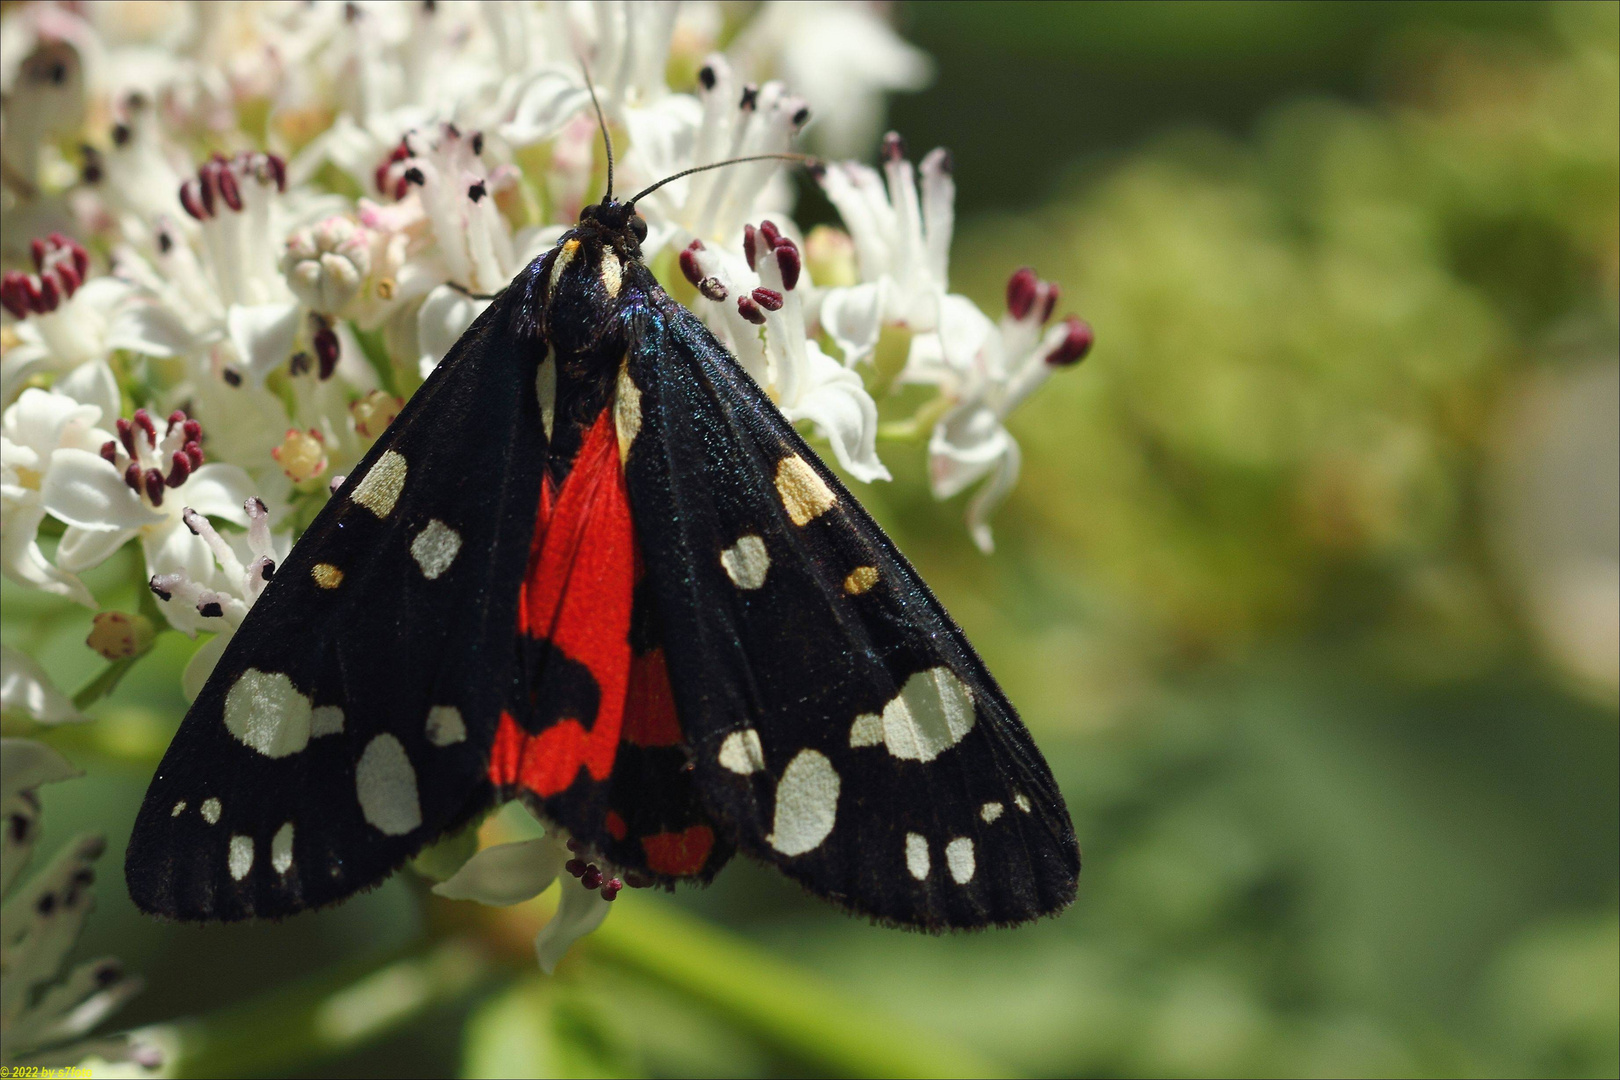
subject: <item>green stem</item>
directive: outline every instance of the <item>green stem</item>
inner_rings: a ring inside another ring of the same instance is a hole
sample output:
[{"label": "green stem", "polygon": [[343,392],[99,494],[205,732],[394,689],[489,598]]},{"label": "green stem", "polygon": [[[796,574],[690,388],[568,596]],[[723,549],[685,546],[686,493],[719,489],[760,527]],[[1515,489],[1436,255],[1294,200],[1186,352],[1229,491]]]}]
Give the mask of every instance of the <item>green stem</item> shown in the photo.
[{"label": "green stem", "polygon": [[918,408],[912,416],[904,420],[880,424],[877,433],[878,440],[886,441],[914,441],[927,437],[934,427],[953,407],[954,403],[943,395],[930,400]]},{"label": "green stem", "polygon": [[110,693],[134,664],[137,657],[128,657],[111,662],[93,679],[73,695],[72,702],[75,708],[81,712]]},{"label": "green stem", "polygon": [[914,1026],[884,1013],[881,1008],[848,998],[837,988],[806,971],[656,899],[622,893],[612,914],[589,939],[593,951],[604,959],[691,996],[773,1046],[828,1073],[857,1076],[927,1077],[1011,1075],[1006,1065],[992,1061],[939,1033]]}]

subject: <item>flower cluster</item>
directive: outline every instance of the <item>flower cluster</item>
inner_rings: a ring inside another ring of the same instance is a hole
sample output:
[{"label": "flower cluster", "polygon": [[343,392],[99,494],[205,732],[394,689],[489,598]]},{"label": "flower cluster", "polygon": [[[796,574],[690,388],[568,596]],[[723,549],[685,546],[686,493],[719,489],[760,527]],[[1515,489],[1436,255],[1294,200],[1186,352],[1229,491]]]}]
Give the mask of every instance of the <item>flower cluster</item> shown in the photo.
[{"label": "flower cluster", "polygon": [[[619,155],[620,186],[645,185],[692,167],[805,146],[847,152],[872,135],[885,92],[926,81],[928,62],[864,5],[767,4],[743,27],[724,5],[355,3],[186,5],[160,24],[127,5],[17,4],[4,12],[4,253],[0,468],[5,516],[0,568],[9,579],[96,608],[81,575],[136,540],[157,608],[174,630],[215,632],[184,677],[193,694],[298,531],[487,303],[486,299],[570,226],[600,188],[603,158],[582,59],[587,61]],[[1084,355],[1090,331],[1073,318],[1050,327],[1057,290],[1020,270],[999,324],[947,284],[954,192],[949,154],[935,149],[914,168],[898,135],[887,136],[880,170],[841,160],[811,170],[845,223],[806,238],[792,219],[792,177],[782,160],[757,161],[680,178],[645,199],[646,259],[722,338],[789,419],[809,426],[857,481],[889,478],[878,453],[879,403],[871,388],[933,388],[911,426],[927,436],[933,491],[942,499],[982,482],[967,512],[974,540],[990,549],[989,514],[1017,477],[1018,449],[1003,421],[1051,371]],[[897,377],[877,378],[874,359],[883,332],[909,336],[909,355]]]}]

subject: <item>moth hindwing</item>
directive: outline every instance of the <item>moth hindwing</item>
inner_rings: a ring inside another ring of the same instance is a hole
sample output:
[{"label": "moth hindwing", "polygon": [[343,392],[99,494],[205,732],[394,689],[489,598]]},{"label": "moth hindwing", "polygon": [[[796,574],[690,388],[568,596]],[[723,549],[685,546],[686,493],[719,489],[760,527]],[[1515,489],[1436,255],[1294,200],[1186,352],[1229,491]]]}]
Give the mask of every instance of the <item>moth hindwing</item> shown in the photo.
[{"label": "moth hindwing", "polygon": [[1074,896],[1080,853],[1051,773],[996,682],[912,567],[701,322],[662,290],[642,262],[632,208],[607,200],[521,275],[464,337],[312,525],[252,610],[177,734],[141,811],[127,861],[131,891],[144,909],[192,919],[282,914],[339,899],[384,877],[424,844],[502,798],[520,798],[607,864],[651,882],[707,881],[738,848],[848,909],[888,922],[932,929],[1014,923],[1058,910]]}]

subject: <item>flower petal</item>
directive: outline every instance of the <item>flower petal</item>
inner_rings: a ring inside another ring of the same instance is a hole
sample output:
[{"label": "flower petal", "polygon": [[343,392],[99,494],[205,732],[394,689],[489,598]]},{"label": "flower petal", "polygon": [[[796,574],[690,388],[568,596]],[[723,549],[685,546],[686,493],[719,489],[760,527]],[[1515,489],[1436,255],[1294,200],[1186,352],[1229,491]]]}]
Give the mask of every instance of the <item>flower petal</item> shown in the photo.
[{"label": "flower petal", "polygon": [[[21,712],[36,722],[44,724],[81,721],[86,719],[54,684],[34,659],[21,651],[8,646],[0,646],[0,710]],[[8,799],[11,786],[11,764],[8,760],[6,764]],[[31,786],[64,776],[51,776],[43,780],[34,780]],[[75,775],[70,766],[64,775]]]},{"label": "flower petal", "polygon": [[195,338],[178,317],[168,310],[154,303],[129,304],[115,314],[107,333],[106,342],[109,349],[125,349],[152,357],[169,357],[189,351],[195,347]]},{"label": "flower petal", "polygon": [[266,375],[290,356],[300,324],[300,306],[295,302],[249,305],[231,305],[226,314],[227,332],[241,362],[256,381],[261,383]]},{"label": "flower petal", "polygon": [[[98,423],[111,427],[120,413],[120,396],[116,378],[106,360],[93,360],[82,365],[54,382],[52,389],[55,393],[65,395],[87,406],[92,406],[100,410],[100,415],[91,424]],[[87,442],[68,442],[64,441],[66,445],[77,445],[84,449],[93,449]]]},{"label": "flower petal", "polygon": [[433,887],[433,893],[452,899],[474,900],[487,905],[504,906],[521,902],[537,895],[552,884],[570,855],[564,844],[551,836],[531,840],[495,845],[476,852],[451,878]]},{"label": "flower petal", "polygon": [[425,378],[438,364],[476,318],[492,302],[488,300],[476,300],[446,285],[439,285],[428,294],[418,313],[417,321],[420,374]]},{"label": "flower petal", "polygon": [[68,525],[91,531],[112,531],[131,530],[162,521],[164,515],[148,507],[124,481],[114,466],[98,455],[82,449],[64,448],[54,454],[40,490],[46,511]]},{"label": "flower petal", "polygon": [[100,564],[136,535],[137,530],[129,529],[108,531],[83,529],[76,526],[68,526],[58,546],[56,555],[59,565],[65,570],[77,572],[89,569]]},{"label": "flower petal", "polygon": [[831,289],[823,297],[820,310],[820,324],[841,352],[845,364],[850,366],[870,359],[878,341],[881,330],[886,288],[884,282],[874,282],[855,286]]},{"label": "flower petal", "polygon": [[234,634],[234,630],[228,629],[216,634],[195,652],[182,673],[182,692],[188,702],[194,702]]},{"label": "flower petal", "polygon": [[54,566],[46,559],[37,542],[38,528],[44,516],[44,509],[39,500],[31,497],[23,499],[5,499],[5,528],[0,533],[0,571],[6,576],[47,593],[64,597],[94,609],[97,605],[89,590],[77,577]]},{"label": "flower petal", "polygon": [[992,554],[994,547],[993,538],[988,523],[989,516],[1004,499],[1016,483],[1020,471],[1021,451],[1015,440],[1008,436],[1006,450],[1001,460],[1000,466],[990,480],[982,486],[970,501],[966,513],[966,522],[972,539],[984,554]]},{"label": "flower petal", "polygon": [[233,464],[210,463],[202,466],[179,488],[169,494],[168,499],[177,499],[206,516],[221,518],[245,528],[248,522],[244,505],[255,492],[254,482],[245,470]]},{"label": "flower petal", "polygon": [[561,895],[556,913],[536,936],[535,947],[539,966],[548,975],[554,973],[555,967],[575,941],[592,932],[602,923],[611,907],[611,902],[603,899],[597,890],[588,889],[571,878],[560,882]]},{"label": "flower petal", "polygon": [[824,354],[814,342],[806,342],[806,361],[801,392],[797,401],[791,405],[784,403],[783,412],[791,421],[810,420],[828,441],[840,466],[856,478],[865,482],[891,479],[889,473],[877,456],[875,447],[878,416],[876,404],[867,392],[860,376]]}]

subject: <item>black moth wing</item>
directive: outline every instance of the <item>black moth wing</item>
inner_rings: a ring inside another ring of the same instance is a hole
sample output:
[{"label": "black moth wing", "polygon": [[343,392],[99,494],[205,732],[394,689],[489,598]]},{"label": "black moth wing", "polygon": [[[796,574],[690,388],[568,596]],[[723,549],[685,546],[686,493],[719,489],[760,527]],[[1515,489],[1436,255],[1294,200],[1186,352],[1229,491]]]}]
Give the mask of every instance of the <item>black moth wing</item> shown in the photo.
[{"label": "black moth wing", "polygon": [[126,878],[133,900],[146,912],[193,921],[284,915],[334,902],[380,882],[427,843],[486,809],[495,795],[486,775],[489,747],[514,657],[516,606],[548,451],[536,391],[536,372],[545,347],[524,312],[523,277],[470,328],[320,512],[255,603],[179,728],[140,808],[126,859]]},{"label": "black moth wing", "polygon": [[641,428],[625,463],[632,508],[663,626],[672,686],[702,797],[713,815],[733,830],[739,847],[842,906],[886,922],[935,930],[1013,924],[1063,909],[1075,896],[1081,859],[1069,817],[1049,769],[1011,706],[964,636],[903,556],[746,373],[695,316],[654,287],[631,335],[629,375],[640,391]]}]

